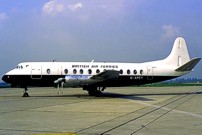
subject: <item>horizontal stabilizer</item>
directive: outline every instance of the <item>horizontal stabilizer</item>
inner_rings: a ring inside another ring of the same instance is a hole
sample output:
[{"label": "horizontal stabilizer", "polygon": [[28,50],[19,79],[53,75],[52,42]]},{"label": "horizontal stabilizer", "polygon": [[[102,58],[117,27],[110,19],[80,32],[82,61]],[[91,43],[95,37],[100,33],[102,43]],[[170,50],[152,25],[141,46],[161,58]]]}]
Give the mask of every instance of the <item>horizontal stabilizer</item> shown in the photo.
[{"label": "horizontal stabilizer", "polygon": [[191,71],[201,59],[202,58],[195,58],[193,59],[181,66],[174,71]]},{"label": "horizontal stabilizer", "polygon": [[114,70],[105,70],[105,71],[91,77],[91,79],[99,79],[104,80],[111,79],[115,79],[119,77],[119,73],[121,72]]}]

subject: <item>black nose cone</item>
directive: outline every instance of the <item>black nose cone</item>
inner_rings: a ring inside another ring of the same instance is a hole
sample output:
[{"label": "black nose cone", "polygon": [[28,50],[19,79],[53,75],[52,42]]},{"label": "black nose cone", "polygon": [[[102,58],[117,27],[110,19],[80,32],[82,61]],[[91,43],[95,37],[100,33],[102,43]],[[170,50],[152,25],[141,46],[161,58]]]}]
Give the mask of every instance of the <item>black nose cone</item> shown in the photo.
[{"label": "black nose cone", "polygon": [[10,83],[10,80],[9,82],[10,78],[8,75],[4,75],[2,78],[3,81],[7,83]]}]

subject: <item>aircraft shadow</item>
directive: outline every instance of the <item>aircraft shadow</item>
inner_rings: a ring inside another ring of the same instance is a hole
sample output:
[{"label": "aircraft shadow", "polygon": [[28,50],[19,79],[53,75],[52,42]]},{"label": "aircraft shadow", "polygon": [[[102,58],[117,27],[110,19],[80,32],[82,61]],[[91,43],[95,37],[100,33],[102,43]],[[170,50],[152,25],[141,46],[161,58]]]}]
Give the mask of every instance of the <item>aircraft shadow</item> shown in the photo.
[{"label": "aircraft shadow", "polygon": [[94,96],[90,96],[86,93],[87,94],[79,94],[63,95],[51,95],[47,96],[49,95],[45,96],[44,95],[40,96],[32,96],[31,94],[31,97],[44,98],[54,97],[55,98],[69,98],[73,97],[71,98],[75,97],[85,99],[99,99],[97,98],[101,99],[116,98],[126,99],[133,100],[149,101],[153,101],[153,99],[146,98],[138,96],[139,95],[131,94],[132,95],[128,94],[129,95],[125,94],[113,93],[108,92],[104,92],[103,95],[98,97]]},{"label": "aircraft shadow", "polygon": [[117,98],[126,99],[133,100],[148,101],[155,101],[153,99],[145,98],[135,94],[123,94],[115,93],[105,92],[102,96],[102,97],[111,98]]},{"label": "aircraft shadow", "polygon": [[145,98],[148,96],[167,96],[171,95],[175,96],[180,95],[187,95],[194,94],[199,95],[197,94],[202,94],[202,92],[188,93],[190,92],[180,93],[153,93],[137,94],[119,94],[115,93],[105,92],[103,95],[103,97],[116,98],[121,98],[135,100],[150,101],[154,101],[153,99]]},{"label": "aircraft shadow", "polygon": [[190,93],[187,92],[183,93],[152,93],[136,94],[125,94],[115,93],[107,92],[103,92],[103,95],[99,97],[91,96],[90,97],[87,93],[85,94],[78,94],[62,95],[51,95],[43,96],[45,95],[39,96],[30,96],[33,97],[46,97],[46,98],[50,97],[61,98],[61,97],[68,98],[73,97],[89,99],[96,99],[101,98],[99,99],[115,98],[127,99],[131,100],[148,101],[154,101],[153,99],[147,98],[145,97],[150,96],[163,96],[174,95],[172,96],[183,95],[198,94],[202,94],[202,92]]}]

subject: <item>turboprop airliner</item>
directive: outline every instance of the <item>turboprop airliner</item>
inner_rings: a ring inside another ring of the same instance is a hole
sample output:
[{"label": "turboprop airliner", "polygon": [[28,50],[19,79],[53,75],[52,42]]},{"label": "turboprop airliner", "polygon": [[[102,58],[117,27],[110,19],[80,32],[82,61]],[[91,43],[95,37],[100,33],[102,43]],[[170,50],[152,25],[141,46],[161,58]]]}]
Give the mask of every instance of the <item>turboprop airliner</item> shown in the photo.
[{"label": "turboprop airliner", "polygon": [[117,87],[135,85],[140,85],[159,82],[175,78],[186,74],[192,71],[192,70],[201,59],[202,58],[196,58],[190,59],[185,40],[181,37],[177,37],[175,41],[171,52],[168,57],[164,59],[155,61],[140,63],[129,63],[95,62],[94,61],[88,62],[24,62],[19,64],[13,69],[5,74],[1,79],[13,87],[23,87],[25,90],[23,96],[25,97],[29,96],[27,86],[43,86],[76,87],[80,87],[88,91],[89,95],[97,96],[102,94],[106,87]]}]

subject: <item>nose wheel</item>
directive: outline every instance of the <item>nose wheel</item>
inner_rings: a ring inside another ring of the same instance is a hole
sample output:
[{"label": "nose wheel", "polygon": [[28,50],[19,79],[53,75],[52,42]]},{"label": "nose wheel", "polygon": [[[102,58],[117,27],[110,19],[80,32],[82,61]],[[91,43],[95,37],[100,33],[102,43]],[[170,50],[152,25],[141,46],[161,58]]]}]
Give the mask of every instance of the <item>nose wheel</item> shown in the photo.
[{"label": "nose wheel", "polygon": [[26,86],[22,97],[30,97],[28,91],[27,93],[28,90]]}]

